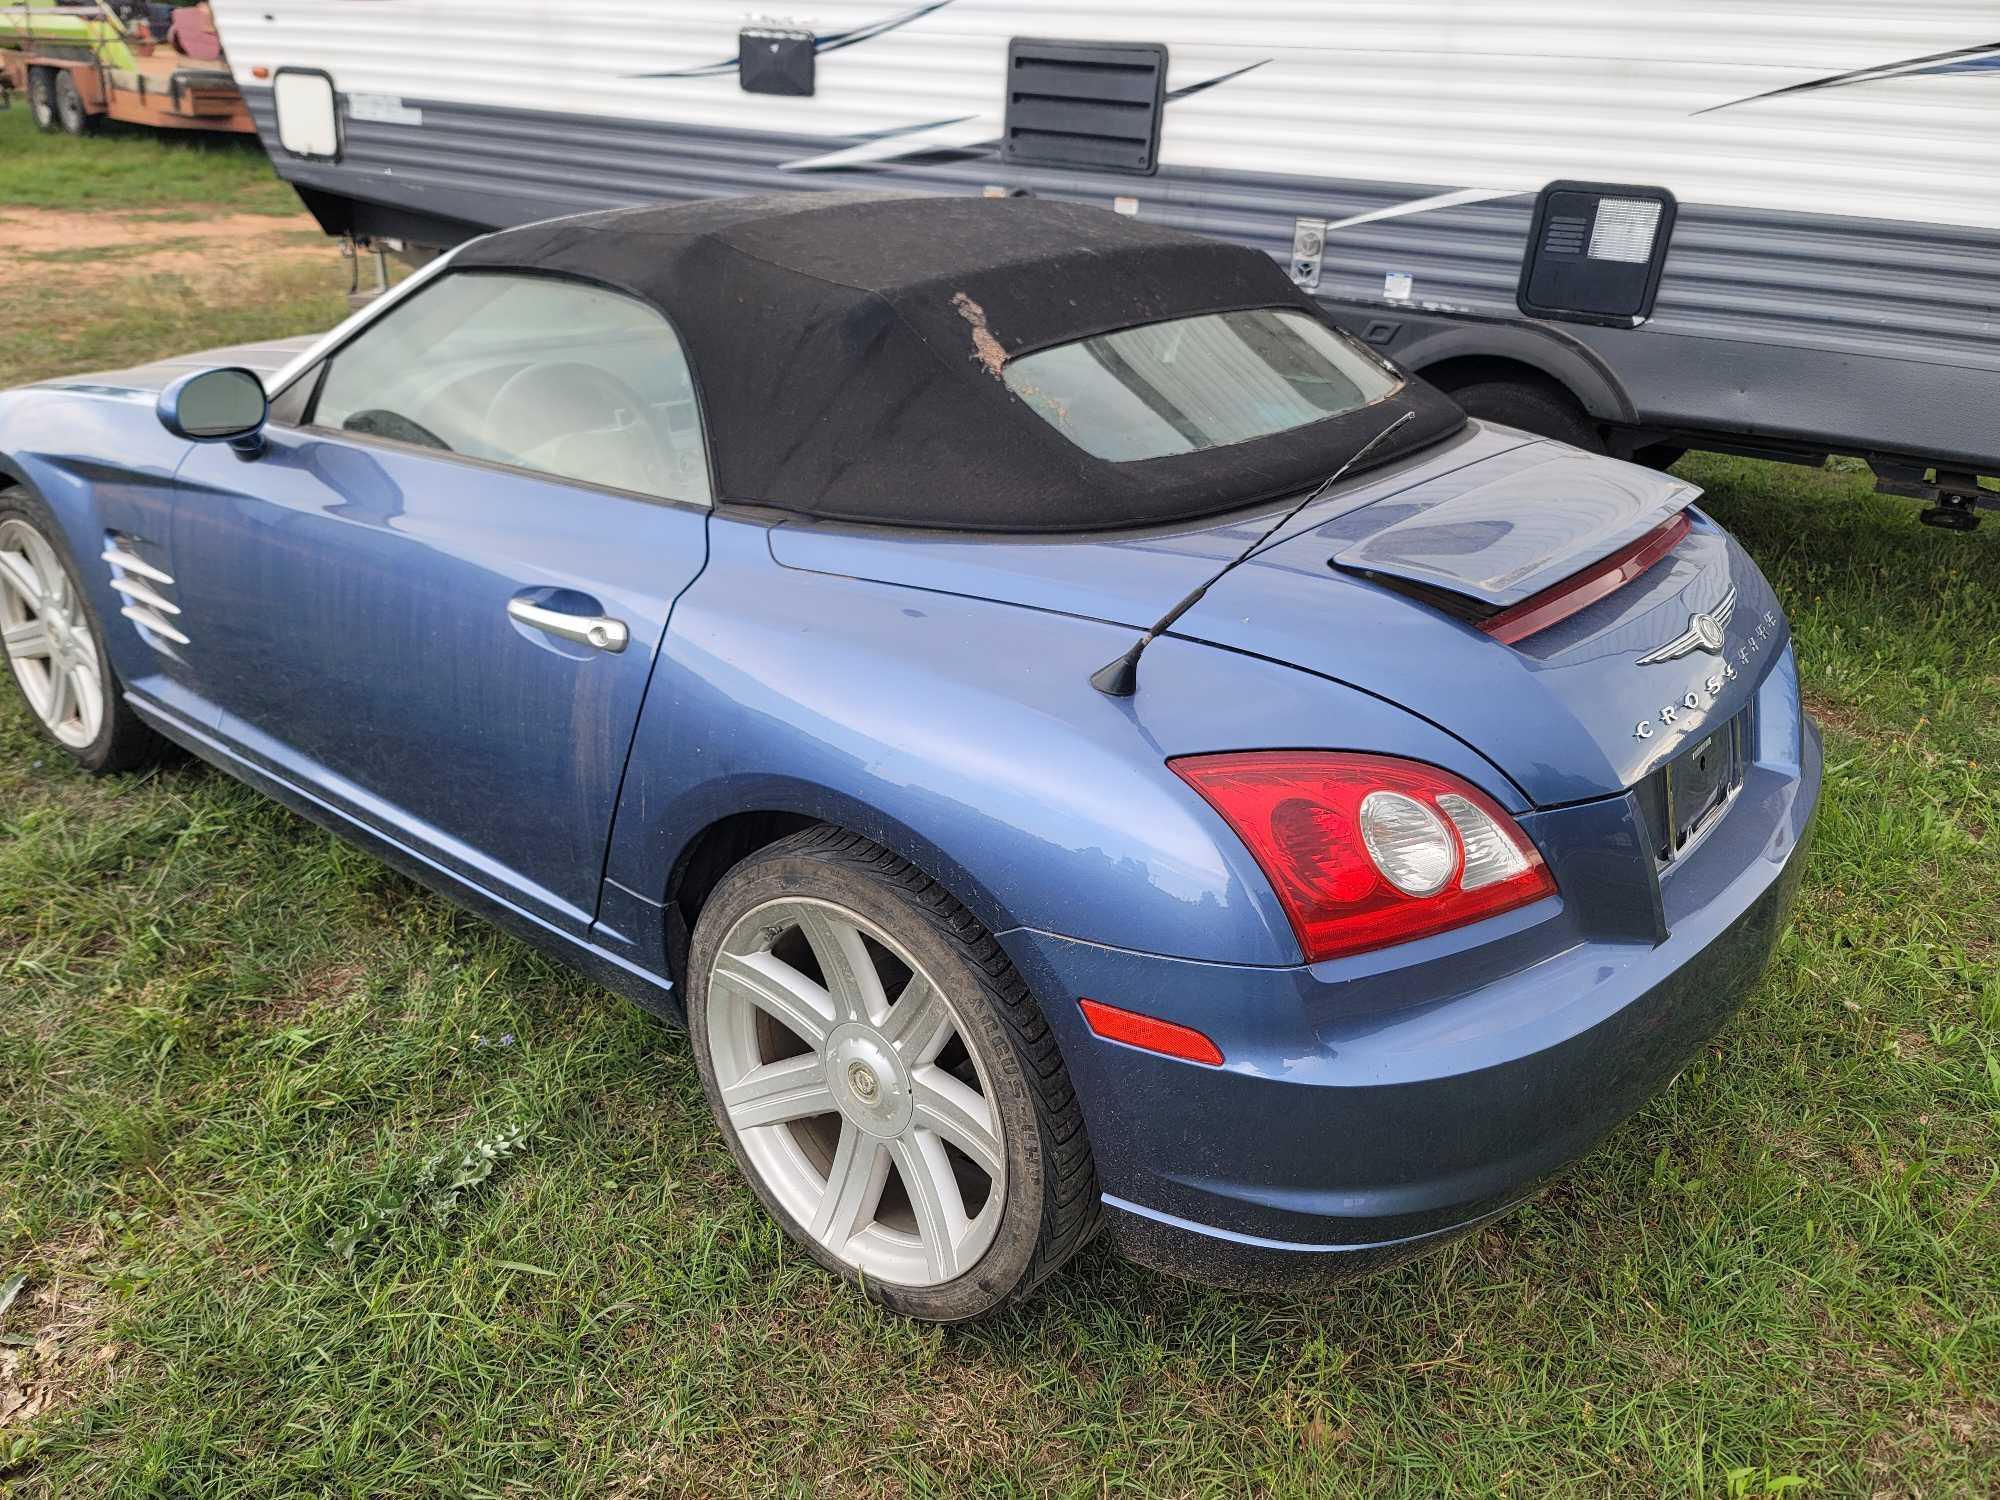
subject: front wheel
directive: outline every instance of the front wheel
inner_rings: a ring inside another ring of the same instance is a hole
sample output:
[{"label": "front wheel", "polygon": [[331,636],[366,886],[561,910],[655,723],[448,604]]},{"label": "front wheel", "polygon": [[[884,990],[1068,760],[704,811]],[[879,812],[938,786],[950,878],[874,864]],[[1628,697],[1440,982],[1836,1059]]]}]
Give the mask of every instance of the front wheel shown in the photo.
[{"label": "front wheel", "polygon": [[127,705],[104,647],[101,625],[69,559],[58,527],[44,505],[23,489],[0,490],[0,640],[10,670],[39,727],[84,769],[96,773],[135,769],[160,759],[168,747]]},{"label": "front wheel", "polygon": [[34,68],[29,71],[27,91],[31,116],[37,127],[44,132],[52,132],[58,128],[55,94],[54,70],[46,68]]},{"label": "front wheel", "polygon": [[958,903],[908,862],[856,835],[822,825],[774,845],[731,870],[705,903],[691,940],[688,1009],[697,1065],[722,1134],[761,1202],[808,1253],[896,1312],[941,1323],[979,1317],[1027,1294],[1086,1242],[1099,1223],[1098,1195],[1079,1108],[1045,1019],[993,939]]}]

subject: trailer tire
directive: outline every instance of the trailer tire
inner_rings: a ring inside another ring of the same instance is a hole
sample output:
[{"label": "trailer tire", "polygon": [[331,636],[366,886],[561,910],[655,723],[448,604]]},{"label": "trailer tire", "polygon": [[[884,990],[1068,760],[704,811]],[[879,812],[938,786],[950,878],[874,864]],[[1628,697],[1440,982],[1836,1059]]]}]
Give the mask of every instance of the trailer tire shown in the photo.
[{"label": "trailer tire", "polygon": [[62,130],[74,137],[83,137],[93,132],[97,122],[88,109],[71,71],[63,68],[57,71],[55,83],[55,108]]},{"label": "trailer tire", "polygon": [[28,70],[27,91],[31,116],[39,130],[51,133],[58,128],[55,95],[54,69],[38,67]]},{"label": "trailer tire", "polygon": [[1567,393],[1555,387],[1505,379],[1473,382],[1448,392],[1469,416],[1521,429],[1600,455],[1607,451],[1602,434],[1584,410]]}]

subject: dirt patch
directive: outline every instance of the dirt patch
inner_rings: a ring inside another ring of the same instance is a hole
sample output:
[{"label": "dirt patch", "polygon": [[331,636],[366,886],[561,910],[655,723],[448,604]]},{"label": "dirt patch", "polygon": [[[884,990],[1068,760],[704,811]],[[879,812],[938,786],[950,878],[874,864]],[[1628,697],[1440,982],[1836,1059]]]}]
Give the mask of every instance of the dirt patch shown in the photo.
[{"label": "dirt patch", "polygon": [[1007,357],[1004,349],[989,328],[985,311],[981,305],[961,291],[952,296],[952,304],[970,326],[974,352],[971,357],[981,363],[988,372],[997,379],[1002,377]]},{"label": "dirt patch", "polygon": [[259,1001],[245,1008],[241,1016],[245,1023],[278,1027],[290,1024],[323,1001],[342,999],[367,974],[367,967],[361,962],[339,962],[309,971],[292,990]]},{"label": "dirt patch", "polygon": [[1802,692],[1802,705],[1823,730],[1851,737],[1873,748],[1892,746],[1907,746],[1913,744],[1923,720],[1902,734],[1872,722],[1862,709],[1838,704],[1816,693]]},{"label": "dirt patch", "polygon": [[60,276],[72,284],[102,285],[136,274],[174,274],[190,278],[225,275],[251,263],[268,264],[277,258],[307,261],[333,254],[333,242],[320,234],[309,215],[284,216],[223,212],[177,219],[169,225],[139,213],[15,209],[0,216],[0,263],[30,266],[35,276]]},{"label": "dirt patch", "polygon": [[109,1382],[124,1348],[104,1335],[107,1321],[97,1282],[83,1268],[103,1250],[102,1232],[90,1226],[58,1242],[43,1245],[31,1258],[35,1264],[0,1323],[5,1342],[0,1345],[0,1449],[36,1418],[98,1392]]}]

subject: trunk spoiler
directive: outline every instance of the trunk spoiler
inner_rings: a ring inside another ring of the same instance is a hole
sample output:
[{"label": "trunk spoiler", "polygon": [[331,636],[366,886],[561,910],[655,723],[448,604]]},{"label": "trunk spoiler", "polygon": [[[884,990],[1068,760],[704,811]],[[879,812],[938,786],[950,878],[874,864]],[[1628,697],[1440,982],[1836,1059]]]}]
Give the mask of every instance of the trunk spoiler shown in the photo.
[{"label": "trunk spoiler", "polygon": [[1463,595],[1496,610],[1514,606],[1653,531],[1699,497],[1697,487],[1646,469],[1541,441],[1518,448],[1424,486],[1421,500],[1406,493],[1392,494],[1335,520],[1323,531],[1352,539],[1331,561],[1341,570],[1401,579]]},{"label": "trunk spoiler", "polygon": [[1549,443],[1535,443],[1459,472],[1414,505],[1407,495],[1392,495],[1335,520],[1325,530],[1351,539],[1329,560],[1332,567],[1376,580],[1468,620],[1503,643],[1513,643],[1569,617],[1643,573],[1673,550],[1690,530],[1685,511],[1700,493],[1692,484]]},{"label": "trunk spoiler", "polygon": [[1668,555],[1688,534],[1692,526],[1684,510],[1631,544],[1567,579],[1479,622],[1478,628],[1503,644],[1514,644],[1575,614],[1632,581]]}]

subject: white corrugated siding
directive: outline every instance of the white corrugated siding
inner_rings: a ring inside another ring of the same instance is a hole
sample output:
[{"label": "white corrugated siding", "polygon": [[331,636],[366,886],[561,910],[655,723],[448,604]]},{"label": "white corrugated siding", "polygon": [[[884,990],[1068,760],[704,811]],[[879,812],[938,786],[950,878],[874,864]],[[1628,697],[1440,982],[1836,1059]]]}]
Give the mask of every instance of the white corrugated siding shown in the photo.
[{"label": "white corrugated siding", "polygon": [[[1124,6],[1041,0],[961,0],[870,41],[820,56],[816,97],[793,99],[743,94],[732,75],[670,81],[634,76],[716,63],[734,55],[744,0],[213,0],[239,80],[254,86],[253,68],[324,67],[344,92],[828,137],[830,150],[845,138],[970,114],[975,118],[909,144],[955,144],[998,136],[1006,43],[1014,35],[1162,41],[1171,49],[1170,89],[1261,62],[1255,72],[1172,106],[1163,128],[1162,164],[1350,180],[1529,190],[1561,176],[1665,185],[1685,202],[2000,228],[2000,73],[1912,77],[1813,92],[1696,115],[1697,111],[1817,77],[2000,40],[2000,7],[1988,0],[1886,5],[1877,0],[1776,0],[1730,5],[1620,5],[1600,0],[1233,4],[1179,0]],[[822,35],[880,22],[908,8],[907,0],[815,4],[810,23]]]}]

